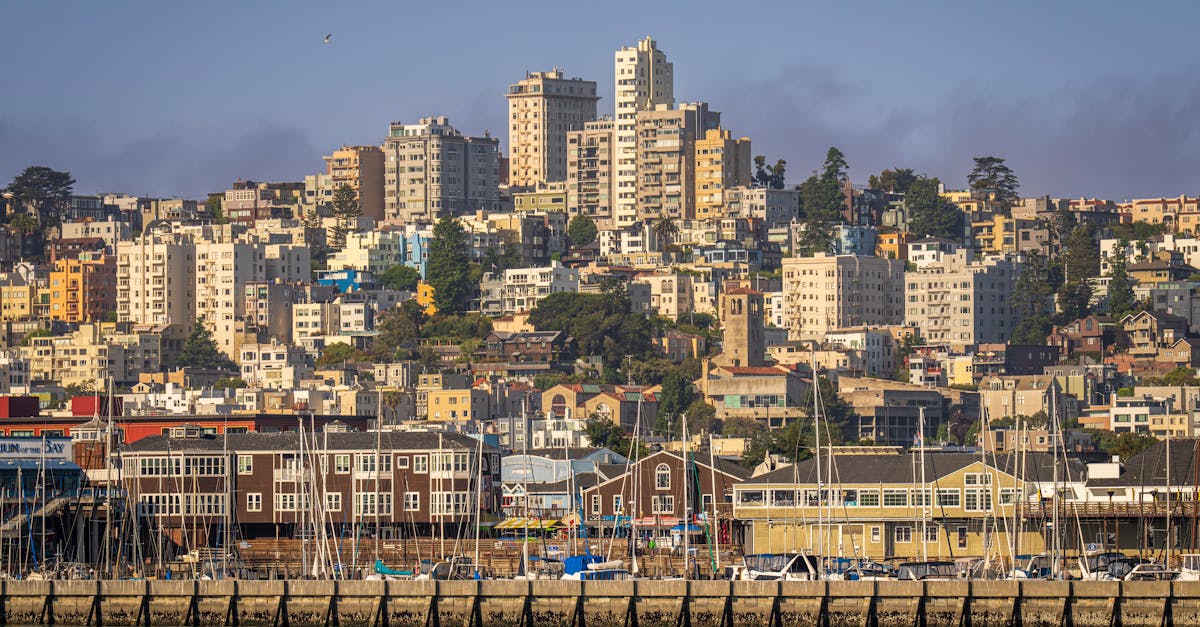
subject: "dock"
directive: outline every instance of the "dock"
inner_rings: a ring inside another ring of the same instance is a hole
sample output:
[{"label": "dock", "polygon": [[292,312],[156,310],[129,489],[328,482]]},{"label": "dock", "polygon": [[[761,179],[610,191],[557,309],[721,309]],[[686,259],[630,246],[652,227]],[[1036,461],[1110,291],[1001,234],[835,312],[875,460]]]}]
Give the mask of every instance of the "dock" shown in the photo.
[{"label": "dock", "polygon": [[1045,625],[1087,626],[1200,624],[1200,582],[889,581],[815,582],[751,582],[660,580],[595,582],[498,580],[438,582],[396,581],[154,581],[0,581],[4,625],[70,625],[106,627],[142,625],[305,627],[499,627],[503,626],[604,627],[706,627],[815,625],[872,627],[876,626]]}]

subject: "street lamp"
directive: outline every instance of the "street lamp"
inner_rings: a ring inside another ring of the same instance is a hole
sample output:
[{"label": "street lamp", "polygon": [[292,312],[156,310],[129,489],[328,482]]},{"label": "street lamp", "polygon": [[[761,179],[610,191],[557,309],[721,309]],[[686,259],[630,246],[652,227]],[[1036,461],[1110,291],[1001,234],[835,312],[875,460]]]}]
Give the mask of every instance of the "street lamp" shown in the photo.
[{"label": "street lamp", "polygon": [[4,209],[3,216],[7,217],[11,211],[12,202],[15,196],[13,192],[9,191],[5,191],[0,195],[4,200]]}]

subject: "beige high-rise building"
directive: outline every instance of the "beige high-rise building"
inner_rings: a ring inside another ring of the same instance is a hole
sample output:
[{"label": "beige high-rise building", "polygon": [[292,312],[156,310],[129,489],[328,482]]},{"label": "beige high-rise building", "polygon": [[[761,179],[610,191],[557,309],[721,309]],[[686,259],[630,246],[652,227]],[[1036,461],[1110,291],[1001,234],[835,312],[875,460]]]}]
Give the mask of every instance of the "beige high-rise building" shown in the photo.
[{"label": "beige high-rise building", "polygon": [[265,279],[266,272],[265,247],[261,244],[241,241],[235,242],[219,242],[197,241],[195,245],[196,255],[196,317],[203,319],[219,349],[232,358],[237,359],[237,347],[238,323],[245,318],[245,286],[252,282]]},{"label": "beige high-rise building", "polygon": [[326,174],[331,178],[334,189],[344,184],[348,185],[357,192],[363,215],[379,220],[384,218],[384,156],[381,148],[374,146],[345,146],[322,158],[326,161]]},{"label": "beige high-rise building", "polygon": [[751,142],[749,138],[733,139],[730,131],[721,129],[709,129],[695,142],[695,218],[700,219],[715,219],[725,217],[724,211],[726,191],[736,187],[749,185],[751,180]]},{"label": "beige high-rise building", "polygon": [[482,210],[495,211],[500,209],[498,141],[486,134],[482,137],[466,137],[448,123],[447,117],[425,117],[416,124],[391,123],[383,148],[385,160],[384,187],[385,220],[403,223],[429,223],[447,215],[462,215]]},{"label": "beige high-rise building", "polygon": [[904,261],[856,255],[830,255],[819,253],[812,257],[786,257],[782,263],[784,308],[783,323],[793,340],[820,340],[831,330],[855,327],[900,324],[904,316]]},{"label": "beige high-rise building", "polygon": [[658,106],[674,107],[673,66],[668,60],[665,53],[657,48],[653,39],[647,37],[633,46],[623,47],[615,53],[615,114],[616,160],[617,172],[616,185],[617,195],[614,211],[615,226],[621,227],[631,225],[637,218],[638,192],[637,160],[638,156],[637,122],[638,112],[650,110]]},{"label": "beige high-rise building", "polygon": [[569,132],[582,129],[585,123],[595,120],[597,100],[596,83],[578,78],[565,79],[561,70],[556,68],[548,72],[529,72],[525,79],[509,86],[507,95],[509,114],[509,183],[511,187],[531,187],[541,183],[567,180],[568,147],[567,138]]},{"label": "beige high-rise building", "polygon": [[636,120],[637,138],[637,220],[646,220],[666,216],[684,219],[695,218],[695,160],[696,140],[709,130],[719,128],[721,114],[709,110],[706,103],[688,103],[680,105],[678,109],[669,109],[664,105],[657,106],[654,110],[638,112]]},{"label": "beige high-rise building", "polygon": [[616,199],[615,137],[614,133],[615,125],[611,117],[585,123],[583,130],[568,133],[567,190],[567,209],[570,214],[584,214],[592,218],[601,230],[610,230],[613,226],[613,205]]},{"label": "beige high-rise building", "polygon": [[919,265],[916,270],[905,273],[906,292],[905,324],[920,329],[920,336],[931,344],[948,344],[955,348],[980,343],[1001,343],[1007,341],[1017,321],[1010,304],[1014,278],[1014,266],[1010,260],[999,258],[974,259],[970,249],[961,249],[955,252],[942,255],[939,260]]},{"label": "beige high-rise building", "polygon": [[132,242],[120,242],[117,247],[117,306],[118,320],[151,325],[172,324],[190,328],[195,318],[196,246],[191,238],[173,231],[165,225],[148,231]]}]

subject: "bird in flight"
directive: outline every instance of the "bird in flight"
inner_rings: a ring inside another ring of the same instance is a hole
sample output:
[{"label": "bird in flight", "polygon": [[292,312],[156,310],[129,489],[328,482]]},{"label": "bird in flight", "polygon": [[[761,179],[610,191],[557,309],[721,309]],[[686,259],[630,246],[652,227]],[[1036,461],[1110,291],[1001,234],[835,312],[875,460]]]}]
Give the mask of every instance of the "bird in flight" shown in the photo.
[{"label": "bird in flight", "polygon": [[324,36],[323,43],[327,44],[331,43],[331,39],[332,35],[331,33]]}]

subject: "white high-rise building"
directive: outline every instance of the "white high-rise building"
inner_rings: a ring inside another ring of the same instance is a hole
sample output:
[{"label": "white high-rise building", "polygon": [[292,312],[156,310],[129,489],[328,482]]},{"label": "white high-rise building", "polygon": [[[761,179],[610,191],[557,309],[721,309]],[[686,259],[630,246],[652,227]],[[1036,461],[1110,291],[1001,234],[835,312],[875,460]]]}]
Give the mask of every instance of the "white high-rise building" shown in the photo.
[{"label": "white high-rise building", "polygon": [[238,324],[245,316],[245,288],[248,283],[265,279],[266,272],[265,247],[260,244],[244,242],[215,243],[198,241],[195,246],[196,252],[196,316],[203,319],[219,349],[232,358],[237,358],[236,340],[238,332]]},{"label": "white high-rise building", "polygon": [[615,53],[615,109],[616,187],[617,197],[614,206],[614,226],[628,226],[637,220],[637,112],[651,110],[660,104],[672,109],[674,105],[673,80],[673,66],[651,38],[647,37],[633,46],[623,47]]},{"label": "white high-rise building", "polygon": [[132,242],[120,242],[117,246],[117,288],[118,320],[151,325],[173,324],[190,328],[195,318],[195,297],[196,247],[191,238],[161,227],[150,230]]},{"label": "white high-rise building", "polygon": [[920,329],[920,336],[930,344],[948,344],[952,347],[959,348],[978,343],[998,343],[1007,341],[1018,320],[1010,304],[1016,271],[1011,260],[994,257],[975,259],[970,249],[962,249],[949,253],[944,253],[935,261],[928,261],[905,273],[906,291],[905,324]]},{"label": "white high-rise building", "polygon": [[509,107],[509,184],[514,187],[532,187],[540,183],[567,180],[567,134],[582,129],[585,123],[596,119],[596,83],[578,78],[566,79],[557,67],[552,71],[527,73],[526,78],[510,86],[506,95]]}]

